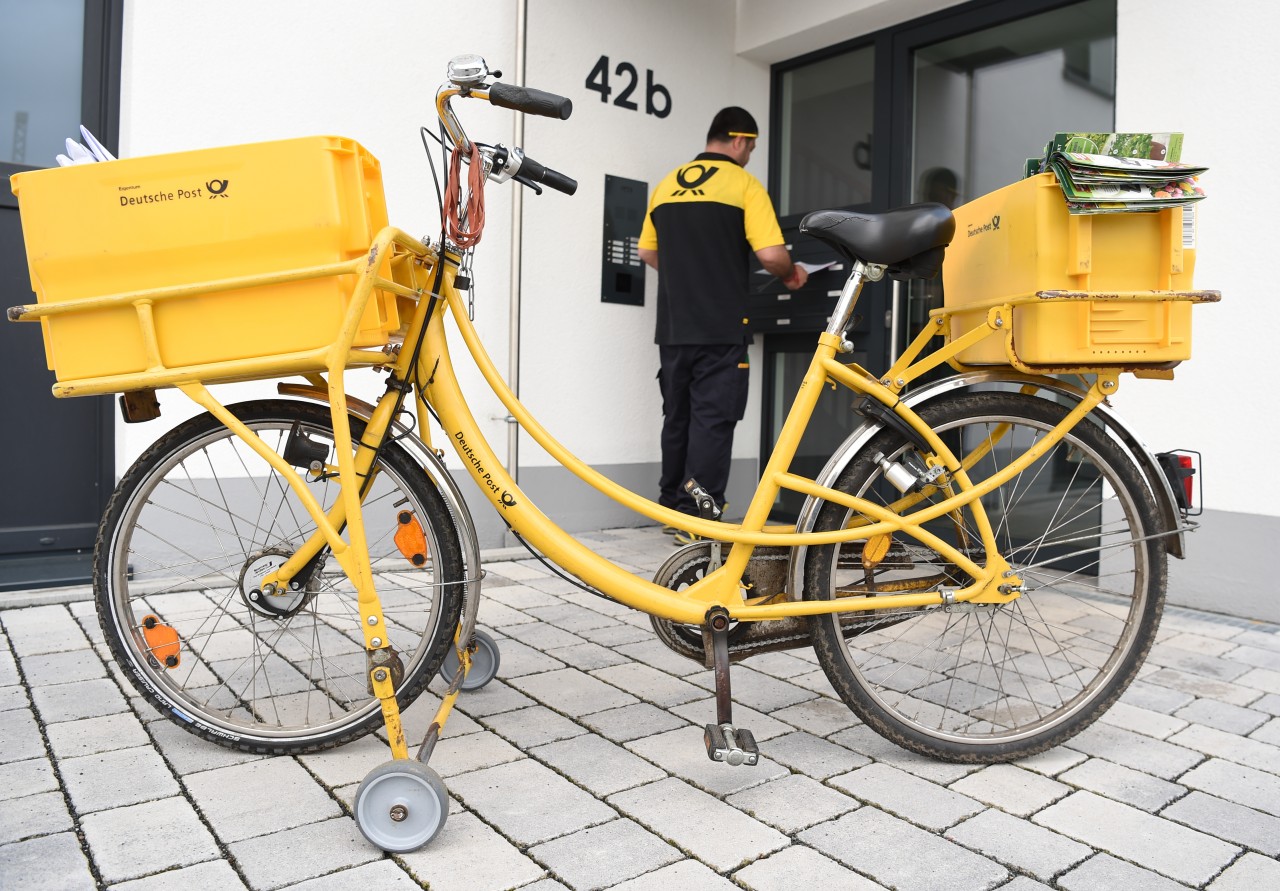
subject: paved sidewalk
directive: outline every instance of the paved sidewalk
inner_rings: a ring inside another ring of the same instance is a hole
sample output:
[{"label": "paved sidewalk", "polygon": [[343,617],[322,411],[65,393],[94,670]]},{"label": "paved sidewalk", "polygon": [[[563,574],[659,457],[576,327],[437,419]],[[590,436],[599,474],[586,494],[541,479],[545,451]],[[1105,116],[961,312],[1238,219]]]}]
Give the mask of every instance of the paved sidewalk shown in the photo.
[{"label": "paved sidewalk", "polygon": [[[1167,609],[1159,640],[1137,683],[1101,721],[1063,747],[1016,764],[976,768],[932,762],[900,750],[862,726],[836,698],[810,651],[756,655],[734,669],[735,719],[755,732],[764,756],[756,768],[715,766],[704,755],[700,726],[715,717],[712,674],[662,647],[645,617],[578,591],[531,560],[489,562],[481,621],[501,642],[499,680],[461,699],[432,760],[453,797],[448,825],[426,850],[392,858],[364,842],[350,813],[353,793],[366,772],[389,756],[376,737],[315,756],[263,758],[232,752],[184,733],[143,702],[110,662],[89,601],[0,609],[0,889],[308,889],[598,889],[904,889],[908,891],[1208,888],[1223,891],[1280,887],[1280,628],[1176,608]],[[649,575],[672,552],[671,539],[648,527],[583,535],[600,553]],[[434,713],[435,698],[427,694],[405,714],[411,744]]]}]

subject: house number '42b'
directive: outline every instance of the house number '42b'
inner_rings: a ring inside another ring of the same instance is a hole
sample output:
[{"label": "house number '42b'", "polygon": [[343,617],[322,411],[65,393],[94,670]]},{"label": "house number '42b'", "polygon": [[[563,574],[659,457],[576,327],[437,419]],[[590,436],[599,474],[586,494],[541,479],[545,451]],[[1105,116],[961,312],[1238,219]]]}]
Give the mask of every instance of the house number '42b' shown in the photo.
[{"label": "house number '42b'", "polygon": [[[645,112],[663,119],[670,114],[672,102],[670,92],[662,85],[654,82],[654,74],[651,69],[645,71]],[[638,103],[631,98],[639,83],[639,76],[636,67],[628,62],[619,62],[612,72],[625,81],[613,102],[617,106],[632,110],[639,110]],[[587,77],[585,83],[586,88],[600,93],[602,102],[608,102],[613,90],[609,84],[610,76],[609,57],[602,55]]]}]

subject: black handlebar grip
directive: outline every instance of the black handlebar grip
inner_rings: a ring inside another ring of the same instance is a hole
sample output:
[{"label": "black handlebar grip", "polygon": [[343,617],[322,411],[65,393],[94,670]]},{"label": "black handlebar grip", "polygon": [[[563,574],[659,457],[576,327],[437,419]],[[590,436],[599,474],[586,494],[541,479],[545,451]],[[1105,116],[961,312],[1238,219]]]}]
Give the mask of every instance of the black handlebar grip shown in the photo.
[{"label": "black handlebar grip", "polygon": [[488,87],[488,97],[491,104],[521,112],[565,120],[569,118],[572,111],[572,103],[570,99],[540,90],[500,83],[494,83]]},{"label": "black handlebar grip", "polygon": [[532,182],[543,185],[569,195],[573,195],[576,191],[578,185],[577,181],[553,169],[547,167],[525,155],[521,162],[518,175]]}]

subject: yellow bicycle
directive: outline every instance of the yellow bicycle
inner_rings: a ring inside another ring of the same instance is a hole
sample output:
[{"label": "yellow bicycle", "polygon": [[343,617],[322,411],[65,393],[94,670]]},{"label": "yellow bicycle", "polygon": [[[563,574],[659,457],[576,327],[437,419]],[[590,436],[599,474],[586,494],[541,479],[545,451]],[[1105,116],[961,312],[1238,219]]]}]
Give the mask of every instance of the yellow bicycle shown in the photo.
[{"label": "yellow bicycle", "polygon": [[[701,518],[676,513],[617,485],[575,457],[536,421],[503,382],[469,318],[465,297],[474,211],[455,165],[447,204],[454,209],[450,235],[432,243],[381,225],[372,244],[343,262],[58,299],[50,290],[8,316],[57,327],[94,312],[135,327],[139,367],[82,373],[54,386],[58,396],[121,392],[128,420],[154,417],[151,390],[175,386],[207,411],[161,437],[124,475],[101,522],[94,563],[95,600],[108,645],[140,692],[166,716],[205,740],[256,753],[298,753],[330,748],[385,725],[393,758],[365,778],[354,804],[365,837],[388,851],[411,851],[435,837],[449,812],[444,784],[426,764],[459,693],[491,677],[497,650],[475,627],[483,574],[469,511],[432,438],[432,418],[479,489],[522,540],[595,593],[649,614],[663,643],[716,673],[717,713],[705,732],[708,757],[730,764],[755,764],[760,752],[750,732],[733,724],[729,665],[756,653],[811,644],[837,693],[867,725],[907,749],[945,760],[984,764],[1028,756],[1066,740],[1098,717],[1130,684],[1154,639],[1165,594],[1168,555],[1181,556],[1189,506],[1177,468],[1151,454],[1107,406],[1124,372],[1167,377],[1169,361],[1086,359],[1030,364],[1018,351],[1027,322],[1047,308],[1116,307],[1168,316],[1217,294],[1171,289],[1167,276],[1154,290],[1037,292],[941,308],[893,366],[878,376],[850,362],[847,329],[865,281],[933,277],[956,226],[942,205],[916,205],[878,214],[827,211],[810,215],[802,228],[849,260],[850,273],[740,523],[721,522],[708,498]],[[530,437],[584,482],[642,516],[704,537],[676,551],[653,580],[637,577],[564,532],[530,501],[486,441],[457,383],[444,327],[451,320],[488,385]],[[334,279],[346,282],[348,300],[322,345],[292,345],[289,319],[275,319],[258,354],[209,358],[193,343],[187,360],[167,358],[170,310]],[[513,149],[472,142],[453,111],[454,99],[483,99],[520,112],[567,118],[568,99],[499,83],[479,57],[458,57],[436,99],[444,140],[468,166],[473,197],[488,179],[574,191],[574,181]],[[820,394],[829,387],[849,390],[861,421],[815,479],[793,473],[791,461]],[[450,685],[422,744],[411,754],[399,718],[449,658]],[[208,387],[220,381],[292,377],[279,398],[223,405]],[[386,393],[373,405],[347,396],[346,373],[371,368],[387,377]],[[784,488],[807,499],[795,525],[769,525],[770,510]],[[227,212],[244,181],[228,175],[200,213]],[[909,384],[948,361],[959,374],[909,390]]]}]

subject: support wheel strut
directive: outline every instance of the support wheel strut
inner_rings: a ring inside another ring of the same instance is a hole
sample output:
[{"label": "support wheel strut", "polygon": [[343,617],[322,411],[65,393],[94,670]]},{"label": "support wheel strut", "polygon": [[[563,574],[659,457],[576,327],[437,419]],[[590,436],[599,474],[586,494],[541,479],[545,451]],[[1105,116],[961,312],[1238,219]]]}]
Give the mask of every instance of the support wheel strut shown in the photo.
[{"label": "support wheel strut", "polygon": [[431,841],[443,827],[448,816],[449,800],[444,783],[434,770],[418,761],[406,759],[387,762],[370,771],[359,787],[354,798],[354,811],[358,827],[367,840],[384,851],[392,853],[404,853],[416,850]]}]

